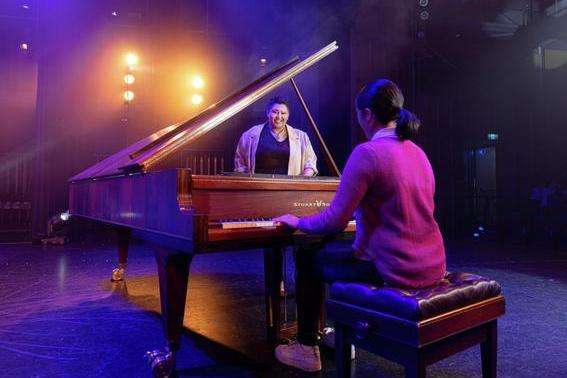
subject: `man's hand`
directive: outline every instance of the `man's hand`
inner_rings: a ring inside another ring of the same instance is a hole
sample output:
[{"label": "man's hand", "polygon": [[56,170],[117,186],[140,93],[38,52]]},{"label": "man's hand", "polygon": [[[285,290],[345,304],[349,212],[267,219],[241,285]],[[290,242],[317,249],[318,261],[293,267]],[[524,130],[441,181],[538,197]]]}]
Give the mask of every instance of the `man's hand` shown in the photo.
[{"label": "man's hand", "polygon": [[299,218],[298,217],[291,214],[286,214],[281,216],[280,216],[273,219],[273,221],[286,226],[293,229],[297,229],[298,227]]}]

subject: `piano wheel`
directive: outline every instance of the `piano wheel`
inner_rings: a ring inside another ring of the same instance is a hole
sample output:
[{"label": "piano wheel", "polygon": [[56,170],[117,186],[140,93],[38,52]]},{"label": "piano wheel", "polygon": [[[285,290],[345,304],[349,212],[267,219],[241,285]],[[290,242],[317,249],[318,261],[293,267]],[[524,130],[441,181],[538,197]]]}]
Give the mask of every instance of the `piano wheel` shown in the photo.
[{"label": "piano wheel", "polygon": [[114,282],[116,282],[123,281],[125,276],[125,268],[123,267],[118,267],[112,270],[111,281]]},{"label": "piano wheel", "polygon": [[171,377],[174,370],[175,364],[175,355],[173,351],[169,348],[165,348],[165,350],[160,350],[146,351],[145,356],[146,360],[152,371],[152,376],[155,378],[166,378]]}]

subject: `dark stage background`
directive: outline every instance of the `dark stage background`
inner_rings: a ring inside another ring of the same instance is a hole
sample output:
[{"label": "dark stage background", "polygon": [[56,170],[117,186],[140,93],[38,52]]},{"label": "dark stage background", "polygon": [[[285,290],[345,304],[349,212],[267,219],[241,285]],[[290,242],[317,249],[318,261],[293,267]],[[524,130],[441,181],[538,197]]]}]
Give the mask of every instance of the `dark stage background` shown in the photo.
[{"label": "dark stage background", "polygon": [[[418,142],[429,155],[437,177],[437,217],[447,237],[463,236],[494,237],[527,237],[533,228],[565,223],[565,219],[552,218],[566,208],[564,199],[553,204],[556,213],[542,212],[533,188],[555,187],[555,194],[565,190],[567,153],[565,120],[567,116],[567,5],[562,1],[465,0],[417,1],[261,1],[204,0],[186,1],[128,0],[81,1],[65,0],[23,1],[7,0],[0,2],[0,228],[4,241],[46,237],[48,219],[67,209],[67,178],[88,166],[163,127],[188,118],[272,68],[296,55],[305,55],[337,39],[340,50],[299,76],[298,82],[331,151],[341,168],[353,146],[362,140],[354,115],[353,100],[362,84],[377,77],[387,77],[399,83],[406,95],[407,107],[421,117],[424,127]],[[258,102],[189,149],[224,155],[226,170],[231,170],[234,146],[241,132],[251,125],[263,121],[263,101]],[[122,97],[125,68],[123,54],[134,50],[140,58],[132,88],[136,97],[126,109]],[[190,104],[191,89],[186,78],[197,71],[205,78],[204,101],[199,107]],[[290,124],[306,130],[308,125],[290,88],[286,86],[275,92],[293,99]]]}]

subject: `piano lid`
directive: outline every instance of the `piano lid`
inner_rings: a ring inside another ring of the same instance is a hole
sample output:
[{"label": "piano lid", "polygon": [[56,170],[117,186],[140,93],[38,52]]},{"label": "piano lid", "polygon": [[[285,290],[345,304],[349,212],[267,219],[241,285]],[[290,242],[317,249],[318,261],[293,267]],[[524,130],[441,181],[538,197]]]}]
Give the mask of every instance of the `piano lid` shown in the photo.
[{"label": "piano lid", "polygon": [[335,41],[304,59],[296,57],[289,62],[277,68],[222,100],[210,106],[198,115],[187,121],[172,125],[160,130],[153,134],[114,154],[72,177],[68,181],[74,181],[118,175],[131,172],[147,172],[152,166],[184,146],[201,137],[228,119],[306,69],[336,50],[338,46]]}]

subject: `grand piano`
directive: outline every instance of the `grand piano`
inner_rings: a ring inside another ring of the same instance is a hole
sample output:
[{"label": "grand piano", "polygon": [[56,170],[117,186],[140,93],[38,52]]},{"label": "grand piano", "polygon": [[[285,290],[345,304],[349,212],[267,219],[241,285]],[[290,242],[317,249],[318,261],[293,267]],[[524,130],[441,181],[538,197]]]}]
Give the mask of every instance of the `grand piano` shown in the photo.
[{"label": "grand piano", "polygon": [[[304,216],[317,212],[329,204],[338,186],[340,174],[321,137],[293,78],[337,49],[338,45],[334,42],[304,59],[295,58],[210,107],[190,120],[167,127],[128,147],[70,178],[69,203],[71,215],[111,225],[118,233],[119,266],[112,273],[113,280],[123,280],[125,271],[130,237],[140,238],[152,244],[158,268],[161,311],[167,345],[163,350],[148,352],[149,361],[155,376],[168,376],[175,367],[175,354],[180,344],[186,300],[190,264],[195,254],[218,251],[233,251],[250,248],[264,248],[266,295],[266,318],[268,338],[274,343],[280,335],[280,284],[282,280],[282,247],[311,242],[324,242],[323,237],[303,235],[275,225],[271,218],[286,213]],[[176,166],[175,154],[288,80],[294,88],[331,170],[337,176],[309,178],[267,175],[232,174],[205,175],[194,174],[190,169]],[[354,230],[351,224],[347,231]]]}]

